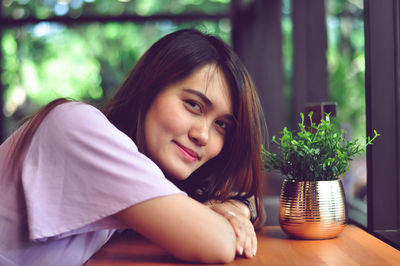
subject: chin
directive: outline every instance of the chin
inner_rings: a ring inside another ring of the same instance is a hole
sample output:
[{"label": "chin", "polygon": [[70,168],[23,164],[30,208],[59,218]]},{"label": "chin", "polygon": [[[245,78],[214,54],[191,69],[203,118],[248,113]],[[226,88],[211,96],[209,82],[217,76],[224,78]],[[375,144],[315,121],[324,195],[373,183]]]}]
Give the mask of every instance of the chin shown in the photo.
[{"label": "chin", "polygon": [[168,161],[164,161],[159,164],[159,166],[164,173],[168,178],[170,180],[183,181],[189,178],[192,174],[192,173],[198,169],[198,165],[191,165],[183,164],[175,162]]},{"label": "chin", "polygon": [[174,169],[170,169],[172,170],[166,172],[170,180],[171,179],[179,181],[183,181],[189,178],[193,171],[178,171]]},{"label": "chin", "polygon": [[187,179],[189,179],[187,178],[191,175],[184,175],[186,176],[178,175],[171,174],[170,173],[169,178],[172,179],[179,181],[183,181]]}]

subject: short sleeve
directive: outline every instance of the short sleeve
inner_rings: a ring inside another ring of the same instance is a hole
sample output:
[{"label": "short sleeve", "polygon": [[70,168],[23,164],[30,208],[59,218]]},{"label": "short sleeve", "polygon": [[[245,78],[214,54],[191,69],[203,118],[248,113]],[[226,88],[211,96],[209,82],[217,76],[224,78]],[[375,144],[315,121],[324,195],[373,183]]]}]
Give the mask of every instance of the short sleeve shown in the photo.
[{"label": "short sleeve", "polygon": [[180,193],[184,193],[165,177],[157,165],[144,155],[139,152],[135,144],[129,137],[112,125],[102,113],[93,106],[77,102],[61,104],[51,111],[42,122],[34,136],[28,150],[22,166],[22,183],[25,195],[30,239],[34,240],[57,236],[89,225],[128,207],[153,198]]}]

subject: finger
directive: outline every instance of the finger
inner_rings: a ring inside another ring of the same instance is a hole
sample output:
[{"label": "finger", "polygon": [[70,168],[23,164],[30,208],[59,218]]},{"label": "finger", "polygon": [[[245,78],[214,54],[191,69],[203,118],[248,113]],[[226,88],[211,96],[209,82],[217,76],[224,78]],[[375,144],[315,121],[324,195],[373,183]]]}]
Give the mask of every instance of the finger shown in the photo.
[{"label": "finger", "polygon": [[238,245],[237,249],[237,253],[240,255],[242,255],[248,258],[253,258],[251,257],[255,256],[254,250],[253,241],[252,237],[248,237],[250,236],[246,234],[246,237],[240,240],[238,240],[237,245]]},{"label": "finger", "polygon": [[257,240],[254,233],[253,232],[249,232],[251,233],[247,234],[248,238],[247,236],[244,247],[244,255],[248,258],[254,257],[256,253],[257,249]]},{"label": "finger", "polygon": [[254,257],[257,253],[258,246],[257,237],[254,231],[254,236],[252,237],[252,241],[253,245],[252,246],[252,251]]},{"label": "finger", "polygon": [[244,254],[245,250],[245,247],[246,243],[245,245],[246,240],[245,238],[245,234],[241,234],[241,237],[238,237],[236,243],[236,251],[238,255],[242,256]]},{"label": "finger", "polygon": [[244,248],[244,252],[245,256],[249,258],[255,256],[257,249],[257,240],[255,232],[253,227],[251,226],[249,227],[247,227],[246,236],[247,236],[245,242]]},{"label": "finger", "polygon": [[251,240],[252,239],[247,238],[244,247],[244,256],[248,258],[254,257],[253,256],[252,247]]},{"label": "finger", "polygon": [[240,219],[230,212],[228,212],[225,216],[231,224],[236,236],[236,253],[239,255],[243,255],[246,239],[247,238],[248,238],[246,231],[244,228],[243,223]]}]

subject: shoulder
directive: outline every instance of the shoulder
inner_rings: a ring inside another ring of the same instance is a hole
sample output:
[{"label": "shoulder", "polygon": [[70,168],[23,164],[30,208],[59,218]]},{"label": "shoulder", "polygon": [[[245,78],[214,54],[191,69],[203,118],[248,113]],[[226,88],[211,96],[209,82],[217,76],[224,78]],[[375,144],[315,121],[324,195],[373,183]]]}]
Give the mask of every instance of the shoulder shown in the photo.
[{"label": "shoulder", "polygon": [[132,149],[137,152],[137,147],[133,140],[113,125],[101,111],[92,105],[79,102],[68,102],[57,106],[49,112],[42,122],[34,135],[32,144],[52,146],[58,149],[64,146],[63,150],[80,149],[84,147],[91,150],[98,149],[100,145],[103,147],[107,146],[110,150],[121,149]]},{"label": "shoulder", "polygon": [[111,134],[112,136],[124,134],[115,127],[100,110],[93,106],[92,105],[80,102],[69,102],[57,106],[47,115],[40,126],[39,131],[46,132],[46,134],[52,134],[58,137],[65,135],[70,135],[83,134],[89,136],[94,133]]},{"label": "shoulder", "polygon": [[47,120],[54,122],[60,121],[65,122],[78,123],[83,121],[88,122],[92,120],[108,120],[101,111],[92,105],[80,102],[69,102],[67,103],[61,104],[55,107],[48,115]]}]

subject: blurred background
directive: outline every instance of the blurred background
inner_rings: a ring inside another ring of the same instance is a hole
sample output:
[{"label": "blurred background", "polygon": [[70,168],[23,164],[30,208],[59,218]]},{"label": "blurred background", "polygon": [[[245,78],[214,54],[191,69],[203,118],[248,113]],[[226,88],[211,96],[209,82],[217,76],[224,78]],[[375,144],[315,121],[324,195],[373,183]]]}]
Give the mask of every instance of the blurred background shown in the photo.
[{"label": "blurred background", "polygon": [[[99,105],[110,98],[138,59],[150,45],[163,36],[178,29],[191,27],[216,35],[232,46],[242,59],[252,75],[259,92],[268,125],[269,137],[278,136],[283,127],[295,128],[305,107],[312,103],[335,102],[337,106],[337,121],[347,132],[347,138],[366,136],[365,99],[365,72],[363,0],[162,0],[2,0],[0,8],[0,78],[0,132],[2,141],[14,131],[19,120],[53,99],[60,97],[69,97]],[[343,178],[349,205],[362,212],[366,213],[366,164],[365,153],[351,162],[351,169]],[[266,175],[264,192],[269,224],[277,224],[277,203],[283,176]]]}]

